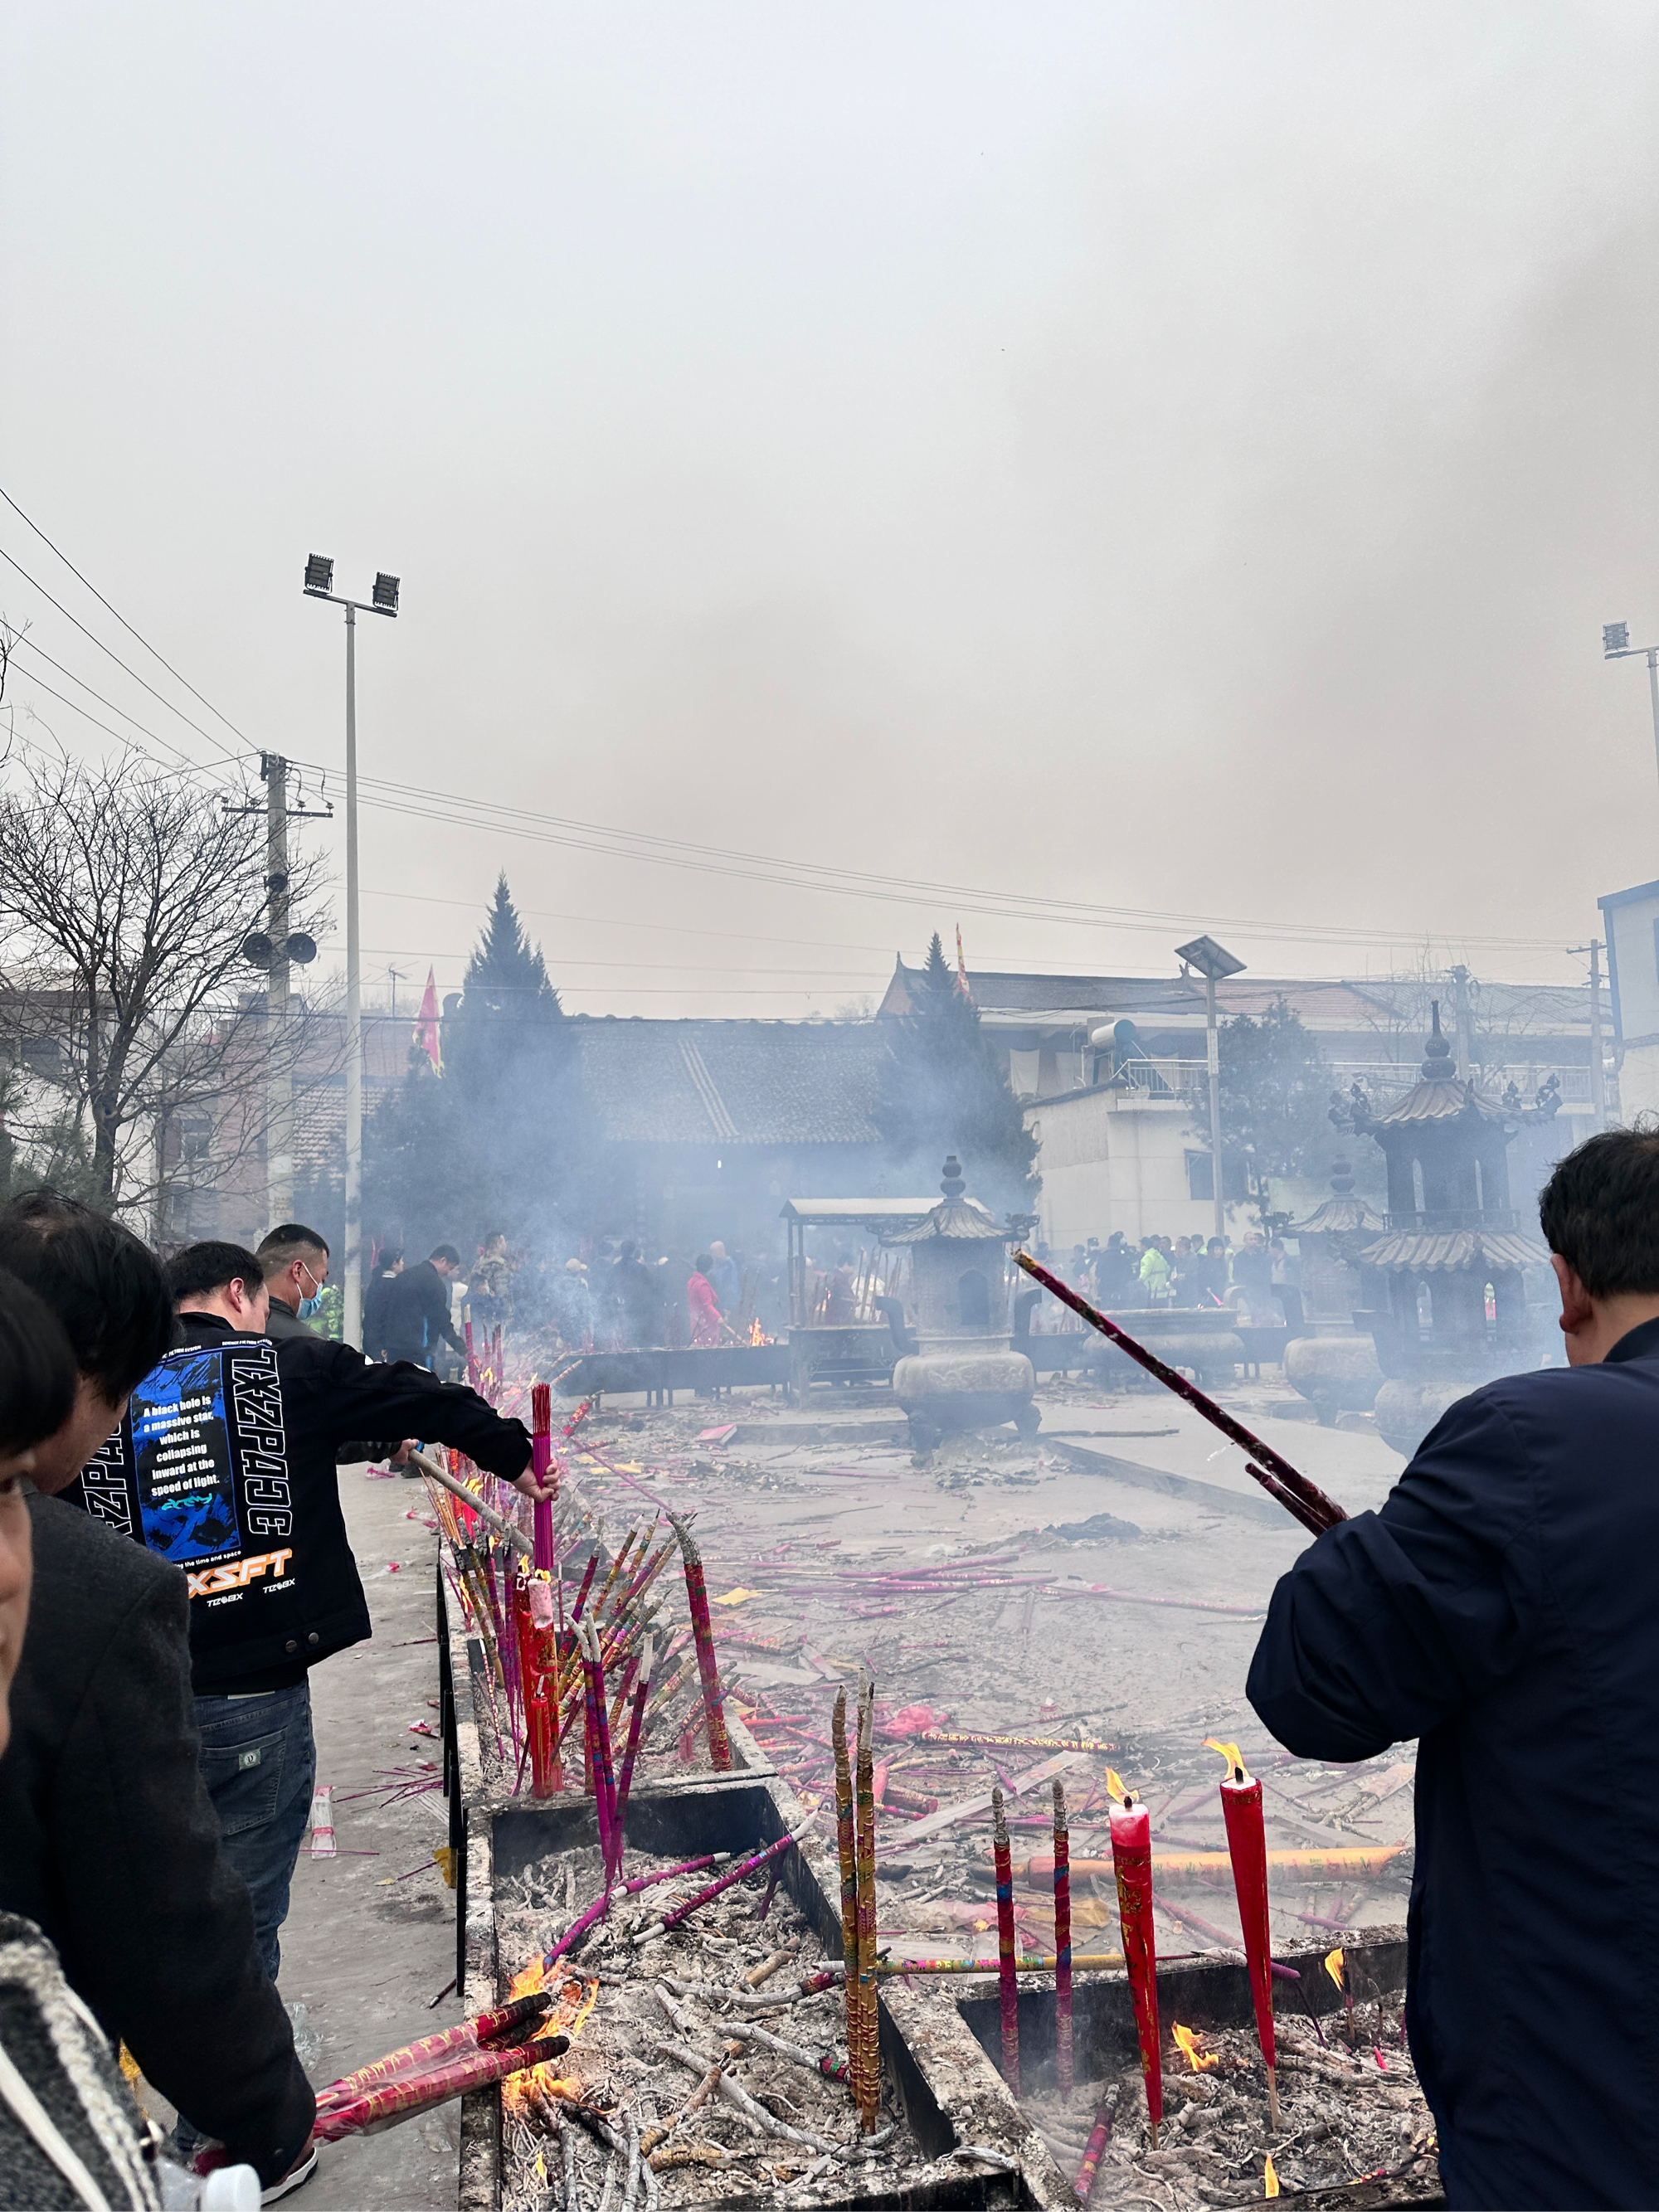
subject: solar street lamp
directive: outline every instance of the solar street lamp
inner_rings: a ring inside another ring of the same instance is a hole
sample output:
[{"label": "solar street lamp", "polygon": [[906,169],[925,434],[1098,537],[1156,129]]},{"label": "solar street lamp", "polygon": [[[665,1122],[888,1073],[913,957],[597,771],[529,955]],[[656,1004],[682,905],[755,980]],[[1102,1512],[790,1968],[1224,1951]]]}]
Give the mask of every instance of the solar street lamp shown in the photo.
[{"label": "solar street lamp", "polygon": [[1177,957],[1206,978],[1206,1047],[1212,1171],[1213,1235],[1225,1239],[1218,1076],[1218,1038],[1216,994],[1217,981],[1243,971],[1246,965],[1206,934],[1176,948]]},{"label": "solar street lamp", "polygon": [[1632,647],[1629,642],[1628,625],[1623,621],[1602,625],[1604,659],[1628,657],[1645,657],[1648,665],[1651,709],[1655,736],[1656,762],[1659,762],[1659,646]]}]

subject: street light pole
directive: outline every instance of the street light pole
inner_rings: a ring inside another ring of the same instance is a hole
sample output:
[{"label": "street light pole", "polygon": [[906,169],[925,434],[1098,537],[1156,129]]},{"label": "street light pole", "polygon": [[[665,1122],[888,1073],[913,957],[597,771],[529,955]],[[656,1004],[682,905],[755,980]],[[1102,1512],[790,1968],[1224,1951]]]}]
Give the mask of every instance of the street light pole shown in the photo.
[{"label": "street light pole", "polygon": [[347,1060],[345,1076],[344,1252],[343,1257],[343,1338],[352,1345],[361,1338],[362,1290],[362,1054],[355,653],[356,611],[371,611],[396,618],[400,580],[378,573],[370,603],[356,602],[336,595],[332,589],[333,561],[313,555],[307,563],[304,592],[344,607],[346,628],[346,750]]},{"label": "street light pole", "polygon": [[1225,951],[1217,941],[1205,934],[1176,949],[1178,957],[1204,975],[1206,984],[1206,1037],[1214,1235],[1225,1242],[1225,1220],[1220,1117],[1218,1036],[1216,988],[1218,981],[1243,971],[1246,964]]},{"label": "street light pole", "polygon": [[1656,748],[1656,765],[1659,768],[1659,645],[1632,648],[1628,642],[1628,625],[1623,623],[1603,625],[1603,648],[1605,659],[1630,657],[1645,657],[1649,673],[1650,704]]}]

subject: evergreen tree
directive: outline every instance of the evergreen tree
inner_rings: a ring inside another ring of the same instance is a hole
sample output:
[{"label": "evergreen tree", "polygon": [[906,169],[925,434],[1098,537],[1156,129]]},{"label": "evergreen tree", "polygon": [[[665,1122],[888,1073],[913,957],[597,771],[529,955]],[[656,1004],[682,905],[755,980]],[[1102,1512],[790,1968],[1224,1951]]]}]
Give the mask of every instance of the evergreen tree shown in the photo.
[{"label": "evergreen tree", "polygon": [[546,1244],[561,1234],[572,1240],[591,1216],[598,1176],[598,1143],[582,1089],[576,1037],[547,973],[543,953],[523,929],[503,873],[469,965],[458,1009],[442,1023],[443,1074],[437,1075],[424,1053],[412,1052],[410,1075],[375,1115],[372,1171],[368,1171],[370,1226],[380,1231],[397,1223],[410,1248],[452,1238],[462,1246],[502,1229],[514,1243]]},{"label": "evergreen tree", "polygon": [[[1317,1042],[1283,998],[1273,1001],[1259,1019],[1243,1014],[1222,1023],[1218,1031],[1219,1087],[1224,1190],[1244,1189],[1246,1168],[1252,1158],[1257,1176],[1315,1174],[1334,1148],[1327,1109],[1330,1091],[1329,1075]],[[1209,1137],[1207,1117],[1193,1133]]]},{"label": "evergreen tree", "polygon": [[952,1151],[961,1158],[969,1193],[997,1211],[1030,1211],[1041,1184],[1034,1169],[1037,1147],[971,998],[960,988],[935,932],[915,992],[913,1012],[897,1020],[883,1068],[876,1117],[890,1159],[919,1190],[931,1188],[945,1155]]}]

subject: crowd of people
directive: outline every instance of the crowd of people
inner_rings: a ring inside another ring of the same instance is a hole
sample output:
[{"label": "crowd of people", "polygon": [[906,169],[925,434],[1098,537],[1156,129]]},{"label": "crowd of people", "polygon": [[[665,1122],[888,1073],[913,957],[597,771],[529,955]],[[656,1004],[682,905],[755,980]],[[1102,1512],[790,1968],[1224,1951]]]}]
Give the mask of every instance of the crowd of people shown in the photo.
[{"label": "crowd of people", "polygon": [[[404,1464],[417,1437],[450,1443],[532,1497],[544,1496],[524,1426],[411,1358],[374,1360],[306,1327],[330,1269],[326,1242],[303,1224],[280,1224],[255,1252],[222,1241],[191,1245],[164,1264],[131,1231],[73,1201],[41,1191],[0,1210],[0,2204],[156,2205],[161,2169],[110,2056],[120,2044],[179,2116],[168,2150],[179,2163],[217,2157],[253,2167],[265,2203],[301,2185],[314,2169],[314,2103],[277,1990],[281,1931],[314,1781],[309,1670],[371,1634],[368,1607],[344,1528],[336,1467],[374,1457]],[[390,1281],[381,1338],[386,1349],[450,1324],[441,1285],[459,1259],[447,1246]]]},{"label": "crowd of people", "polygon": [[[1058,1261],[1069,1284],[1108,1312],[1163,1307],[1235,1306],[1254,1326],[1297,1327],[1302,1320],[1299,1260],[1279,1238],[1250,1230],[1236,1247],[1228,1237],[1149,1235],[1132,1243],[1121,1231],[1073,1246],[1069,1259]],[[1082,1325],[1068,1310],[1039,1295],[1032,1304],[1030,1326],[1037,1331],[1073,1329]],[[1038,1255],[1053,1267],[1057,1261],[1041,1246]]]}]

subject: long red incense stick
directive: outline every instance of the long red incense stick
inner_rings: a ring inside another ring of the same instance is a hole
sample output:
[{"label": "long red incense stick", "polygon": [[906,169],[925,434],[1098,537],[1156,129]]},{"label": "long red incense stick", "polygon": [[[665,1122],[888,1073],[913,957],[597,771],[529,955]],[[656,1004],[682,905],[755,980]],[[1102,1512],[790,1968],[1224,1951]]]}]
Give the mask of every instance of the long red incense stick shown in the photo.
[{"label": "long red incense stick", "polygon": [[530,1582],[525,1595],[529,1632],[521,1666],[525,1686],[526,1729],[530,1753],[532,1796],[542,1800],[562,1790],[562,1772],[558,1753],[558,1697],[557,1638],[551,1584],[539,1575]]},{"label": "long red incense stick", "polygon": [[669,1516],[680,1546],[700,1674],[711,1763],[717,1771],[729,1771],[732,1762],[725,1718],[701,1553],[684,1517]]},{"label": "long red incense stick", "polygon": [[855,1773],[857,1889],[858,1980],[857,2029],[860,2051],[859,2100],[862,2128],[866,2136],[874,2132],[878,2120],[879,2082],[878,2009],[876,1986],[877,1905],[875,1882],[875,1820],[872,1752],[873,1683],[866,1675],[860,1692]]},{"label": "long red incense stick", "polygon": [[551,1993],[542,1991],[509,2001],[498,2008],[396,2050],[374,2063],[346,2075],[316,2091],[318,2108],[343,2105],[382,2084],[429,2067],[437,2059],[496,2041],[539,2020],[551,2006]]},{"label": "long red incense stick", "polygon": [[[538,1483],[545,1482],[551,1464],[551,1394],[550,1385],[537,1382],[532,1388],[532,1472]],[[534,1500],[532,1520],[534,1564],[538,1571],[550,1574],[556,1565],[552,1498]]]},{"label": "long red incense stick", "polygon": [[1152,1890],[1152,1858],[1149,1815],[1127,1796],[1121,1805],[1113,1805],[1109,1816],[1113,1859],[1118,1893],[1121,1936],[1138,2034],[1153,2148],[1158,2148],[1163,2111],[1161,2045],[1156,1977],[1156,1948]]},{"label": "long red incense stick", "polygon": [[375,2131],[415,2112],[562,2055],[570,2047],[568,2036],[555,2034],[521,2044],[477,2048],[459,2053],[426,2071],[386,2082],[346,2104],[318,2112],[313,2129],[319,2140],[333,2141],[348,2135]]},{"label": "long red incense stick", "polygon": [[600,1760],[594,1660],[588,1636],[589,1624],[583,1623],[579,1632],[583,1675],[585,1737],[587,1791],[594,1796],[603,1864],[609,1876],[611,1858],[609,1795],[605,1785]]},{"label": "long red incense stick", "polygon": [[[878,1979],[914,1975],[995,1975],[999,1971],[999,1959],[989,1956],[918,1959],[878,1958],[875,1972]],[[1101,1954],[1073,1954],[1070,1963],[1073,1971],[1121,1971],[1126,1963],[1121,1950]],[[796,1984],[801,1995],[811,1995],[843,1982],[844,1969],[838,1961]],[[1018,1972],[1054,1972],[1058,1966],[1056,1954],[1028,1955],[1018,1960]]]},{"label": "long red incense stick", "polygon": [[543,1955],[539,1963],[544,1972],[550,1972],[573,1944],[596,1923],[606,1917],[616,1897],[636,1894],[647,1888],[714,1865],[722,1854],[708,1854],[693,1858],[672,1868],[638,1876],[608,1887],[574,1923],[551,1949]]},{"label": "long red incense stick", "polygon": [[1011,1852],[1001,1790],[996,1787],[992,1793],[993,1831],[998,1925],[1002,2070],[1011,2092],[1018,2098],[1020,2087],[1017,1972]]},{"label": "long red incense stick", "polygon": [[925,1729],[910,1740],[919,1743],[957,1747],[973,1746],[1044,1749],[1053,1751],[1073,1750],[1109,1754],[1119,1748],[1115,1743],[1084,1738],[1073,1739],[981,1732]]},{"label": "long red incense stick", "polygon": [[572,1623],[579,1622],[582,1617],[583,1610],[599,1562],[599,1553],[596,1547],[591,1554],[571,1612]]},{"label": "long red incense stick", "polygon": [[772,1844],[760,1849],[634,1936],[633,1942],[637,1948],[672,1929],[713,1899],[787,1850],[804,1835],[812,1821],[811,1817],[799,1828],[785,1834]]},{"label": "long red incense stick", "polygon": [[1056,2081],[1061,2103],[1069,2103],[1073,2084],[1073,1995],[1071,1948],[1071,1906],[1069,1863],[1069,1831],[1063,1783],[1057,1776],[1053,1783],[1054,1875],[1054,1888],[1057,1967],[1055,1992]]},{"label": "long red incense stick", "polygon": [[1270,1949],[1270,1915],[1261,1782],[1247,1775],[1237,1746],[1211,1739],[1206,1746],[1221,1753],[1229,1770],[1219,1788],[1259,2039],[1267,2074],[1271,2127],[1275,2134],[1280,2128],[1276,2083],[1276,2053]]},{"label": "long red incense stick", "polygon": [[831,1721],[841,1892],[843,1953],[843,1987],[846,2030],[852,2088],[855,2100],[861,2102],[862,2052],[858,2030],[858,1898],[854,1787],[846,1731],[846,1689],[838,1688]]},{"label": "long red incense stick", "polygon": [[1115,2087],[1103,2094],[1097,2109],[1094,2123],[1073,2186],[1078,2203],[1084,2207],[1087,2205],[1101,2158],[1110,2138],[1117,2092]]},{"label": "long red incense stick", "polygon": [[1177,1370],[1170,1367],[1024,1251],[1015,1251],[1014,1259],[1025,1272],[1253,1457],[1248,1472],[1316,1535],[1348,1517],[1342,1507]]},{"label": "long red incense stick", "polygon": [[593,1750],[593,1782],[603,1859],[609,1878],[614,1878],[614,1784],[605,1702],[602,1657],[597,1632],[591,1619],[584,1622],[585,1660],[589,1702],[588,1713]]},{"label": "long red incense stick", "polygon": [[614,1876],[620,1881],[623,1873],[627,1809],[654,1658],[653,1639],[647,1634],[643,1645],[627,1742],[616,1792],[613,1841]]}]

